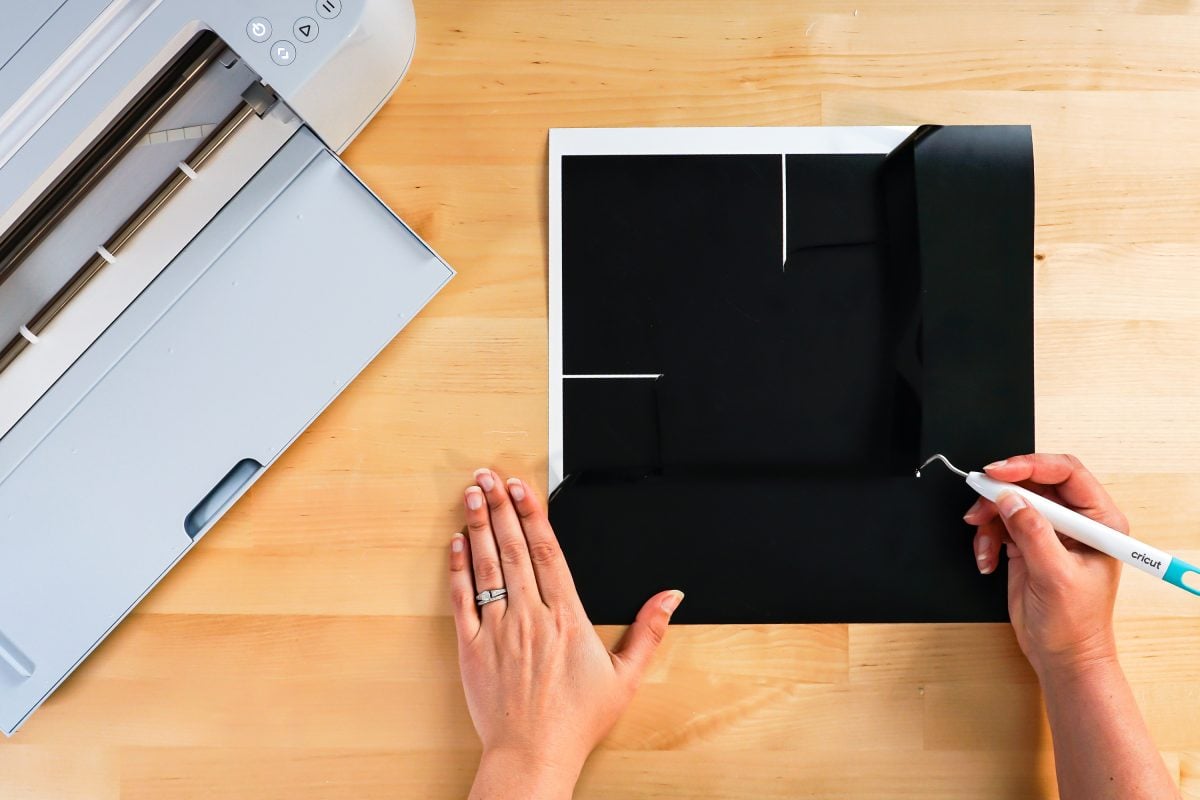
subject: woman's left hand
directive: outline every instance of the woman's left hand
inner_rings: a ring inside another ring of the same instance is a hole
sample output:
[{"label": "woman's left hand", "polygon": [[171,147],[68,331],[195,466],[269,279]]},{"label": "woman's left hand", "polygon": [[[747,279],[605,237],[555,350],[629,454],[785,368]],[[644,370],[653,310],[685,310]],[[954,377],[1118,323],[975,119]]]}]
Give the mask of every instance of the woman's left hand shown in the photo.
[{"label": "woman's left hand", "polygon": [[[483,757],[471,797],[569,797],[585,760],[626,708],[682,597],[681,591],[664,591],[650,598],[613,652],[606,650],[585,614],[565,560],[541,503],[523,481],[512,477],[505,484],[493,470],[478,470],[464,496],[468,535],[456,534],[451,542],[450,581],[458,639],[460,667],[469,711],[483,745]],[[507,598],[476,606],[476,593],[506,587]]]}]

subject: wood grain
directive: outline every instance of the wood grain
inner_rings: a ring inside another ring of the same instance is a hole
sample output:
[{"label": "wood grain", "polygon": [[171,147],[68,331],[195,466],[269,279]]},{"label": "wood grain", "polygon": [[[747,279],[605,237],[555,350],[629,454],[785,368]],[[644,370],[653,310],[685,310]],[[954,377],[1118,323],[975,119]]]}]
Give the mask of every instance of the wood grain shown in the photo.
[{"label": "wood grain", "polygon": [[[1033,124],[1037,163],[1037,434],[1041,449],[1075,451],[1096,469],[1145,538],[1200,558],[1200,372],[1200,5],[1190,0],[931,0],[922,3],[762,0],[417,0],[420,34],[415,64],[400,90],[346,154],[353,169],[459,270],[458,277],[340,398],[13,740],[0,743],[0,797],[64,800],[461,797],[469,784],[478,747],[461,696],[442,571],[463,485],[484,463],[540,482],[546,471],[546,130],[554,126],[777,125],[1016,122]],[[1006,626],[856,626],[675,628],[631,709],[582,776],[579,798],[1023,798],[1055,795],[1048,735],[1035,681]],[[1200,797],[1200,680],[1188,659],[1200,646],[1200,604],[1131,572],[1119,594],[1118,627],[1125,663],[1158,742],[1188,797]]]}]

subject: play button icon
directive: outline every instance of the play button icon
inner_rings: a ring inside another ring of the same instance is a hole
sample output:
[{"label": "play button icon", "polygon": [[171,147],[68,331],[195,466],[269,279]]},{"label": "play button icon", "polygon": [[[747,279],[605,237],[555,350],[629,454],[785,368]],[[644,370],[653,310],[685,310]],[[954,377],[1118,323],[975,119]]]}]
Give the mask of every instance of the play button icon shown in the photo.
[{"label": "play button icon", "polygon": [[316,39],[319,32],[318,26],[315,20],[310,17],[302,17],[295,21],[293,30],[296,40],[302,43],[306,43],[311,42]]}]

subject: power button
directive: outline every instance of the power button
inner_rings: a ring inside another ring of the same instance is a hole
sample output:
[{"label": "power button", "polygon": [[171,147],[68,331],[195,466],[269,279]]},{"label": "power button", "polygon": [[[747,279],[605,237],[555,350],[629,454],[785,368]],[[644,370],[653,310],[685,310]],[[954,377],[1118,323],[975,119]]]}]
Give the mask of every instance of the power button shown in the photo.
[{"label": "power button", "polygon": [[272,33],[272,27],[270,22],[264,17],[255,17],[248,22],[246,29],[247,36],[252,40],[259,43],[267,41],[270,37]]}]

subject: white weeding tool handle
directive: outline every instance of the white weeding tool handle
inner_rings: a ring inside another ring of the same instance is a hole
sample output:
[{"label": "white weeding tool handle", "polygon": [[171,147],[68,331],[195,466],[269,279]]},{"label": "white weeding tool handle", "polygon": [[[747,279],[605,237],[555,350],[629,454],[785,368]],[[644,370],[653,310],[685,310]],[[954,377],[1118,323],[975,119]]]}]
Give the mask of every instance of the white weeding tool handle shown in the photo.
[{"label": "white weeding tool handle", "polygon": [[1184,581],[1184,576],[1191,572],[1200,575],[1200,570],[1178,558],[1082,515],[1034,492],[1014,484],[996,480],[980,472],[970,472],[965,482],[980,495],[993,502],[1005,491],[1017,493],[1047,519],[1055,530],[1123,562],[1169,582],[1193,594],[1200,595],[1200,581],[1193,579],[1196,589]]}]

